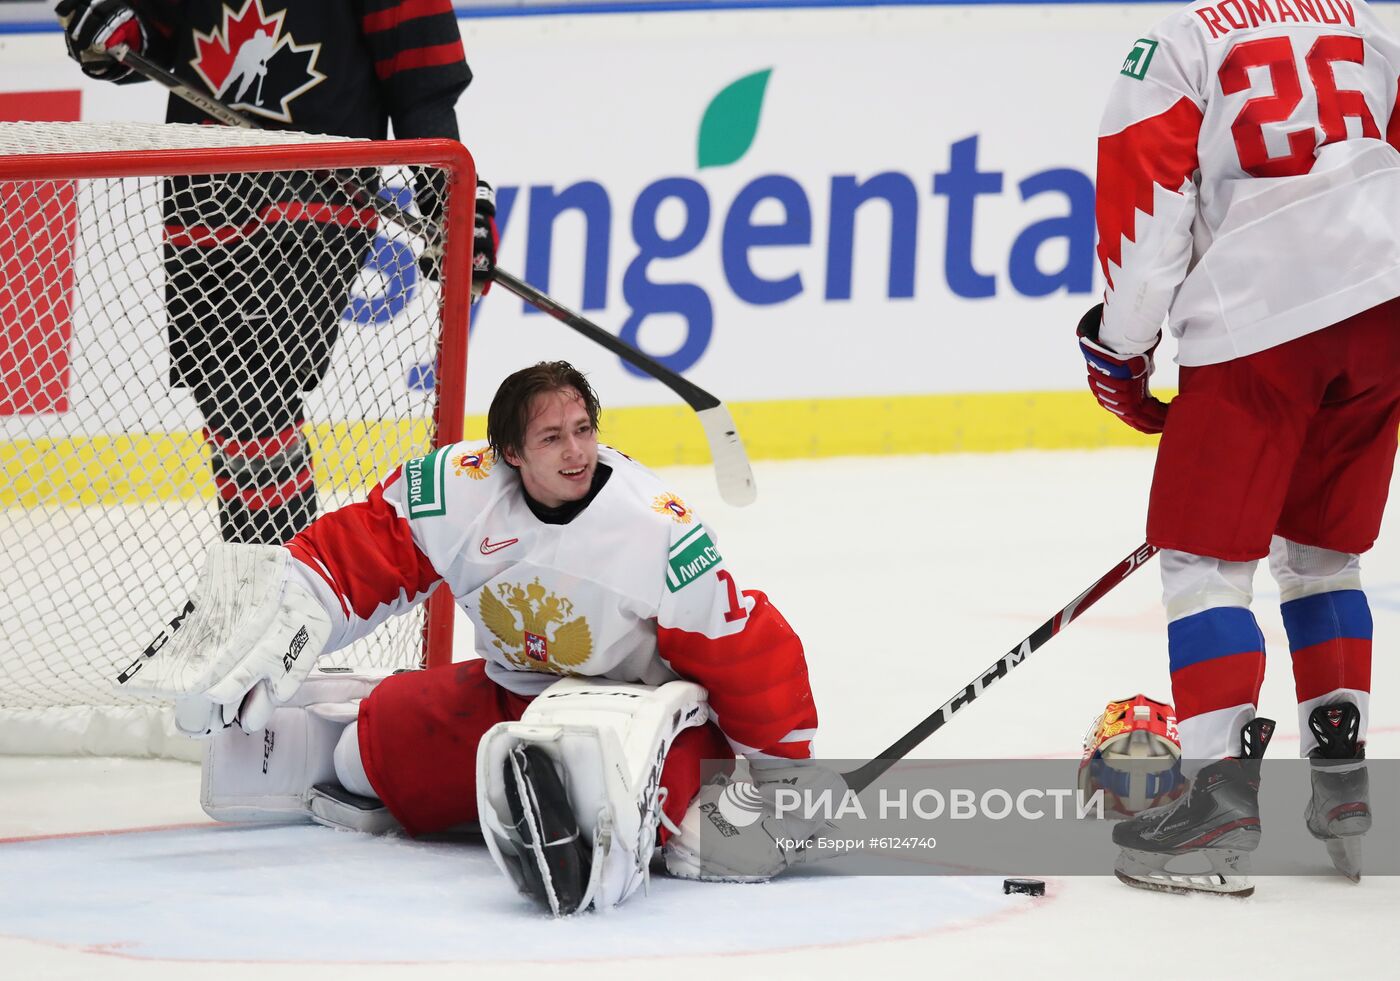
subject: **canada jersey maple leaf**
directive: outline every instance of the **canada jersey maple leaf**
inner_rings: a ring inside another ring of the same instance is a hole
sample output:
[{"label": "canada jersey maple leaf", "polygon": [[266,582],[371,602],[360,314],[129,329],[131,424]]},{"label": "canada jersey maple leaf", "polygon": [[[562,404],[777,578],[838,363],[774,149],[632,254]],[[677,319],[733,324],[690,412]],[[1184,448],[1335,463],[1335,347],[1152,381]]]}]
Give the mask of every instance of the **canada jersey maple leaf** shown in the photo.
[{"label": "canada jersey maple leaf", "polygon": [[282,29],[286,10],[265,13],[262,0],[247,0],[236,14],[226,5],[222,7],[221,23],[208,34],[194,31],[195,57],[190,64],[215,97],[231,107],[285,123],[292,122],[290,103],[327,78],[315,68],[321,47],[320,43],[298,44],[293,36]]}]

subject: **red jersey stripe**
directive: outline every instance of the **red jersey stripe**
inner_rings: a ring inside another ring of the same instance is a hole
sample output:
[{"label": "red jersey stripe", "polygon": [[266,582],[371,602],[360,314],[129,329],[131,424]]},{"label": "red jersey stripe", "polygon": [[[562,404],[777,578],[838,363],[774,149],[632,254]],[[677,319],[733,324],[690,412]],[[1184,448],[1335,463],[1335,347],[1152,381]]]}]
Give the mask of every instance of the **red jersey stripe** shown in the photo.
[{"label": "red jersey stripe", "polygon": [[442,578],[414,541],[409,523],[384,498],[384,488],[399,476],[397,471],[370,492],[369,499],[323,514],[287,544],[295,557],[312,569],[325,570],[334,591],[359,619],[369,619],[380,606],[392,604],[403,594],[411,598],[425,593]]},{"label": "red jersey stripe", "polygon": [[1197,141],[1203,116],[1201,110],[1190,100],[1183,97],[1167,111],[1134,124],[1120,132],[1099,138],[1096,209],[1099,237],[1098,254],[1105,277],[1112,287],[1111,265],[1121,265],[1123,241],[1136,241],[1137,212],[1152,216],[1154,208],[1154,187],[1158,185],[1176,193],[1198,167]]},{"label": "red jersey stripe", "polygon": [[1386,133],[1386,141],[1400,151],[1400,83],[1397,83],[1397,89],[1395,107],[1388,122]]},{"label": "red jersey stripe", "polygon": [[167,243],[175,247],[211,248],[246,239],[266,226],[281,222],[308,222],[374,229],[378,228],[378,217],[374,209],[322,203],[282,202],[267,205],[260,209],[254,219],[240,226],[187,226],[177,223],[166,223],[165,230]]},{"label": "red jersey stripe", "polygon": [[443,14],[453,15],[451,4],[443,0],[403,0],[388,9],[365,14],[361,21],[362,29],[368,34],[392,29],[407,21]]},{"label": "red jersey stripe", "polygon": [[726,735],[741,744],[773,756],[804,759],[811,754],[809,741],[782,743],[793,730],[816,729],[817,717],[801,641],[763,592],[747,590],[743,594],[754,601],[743,631],[716,639],[678,628],[658,627],[658,653],[677,673],[706,687],[715,720]]},{"label": "red jersey stripe", "polygon": [[413,48],[402,51],[390,58],[382,59],[375,63],[375,73],[381,80],[385,80],[402,71],[451,64],[465,58],[460,38],[451,42],[436,45]]}]

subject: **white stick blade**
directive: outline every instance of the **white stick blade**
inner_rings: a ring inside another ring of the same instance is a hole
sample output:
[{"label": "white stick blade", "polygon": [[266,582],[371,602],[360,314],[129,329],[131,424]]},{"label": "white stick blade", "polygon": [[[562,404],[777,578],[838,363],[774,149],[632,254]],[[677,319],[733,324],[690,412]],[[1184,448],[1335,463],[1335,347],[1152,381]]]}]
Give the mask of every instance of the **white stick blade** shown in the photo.
[{"label": "white stick blade", "polygon": [[721,404],[697,413],[709,443],[720,493],[725,502],[736,507],[748,506],[756,500],[757,489],[750,463],[731,414],[725,405]]}]

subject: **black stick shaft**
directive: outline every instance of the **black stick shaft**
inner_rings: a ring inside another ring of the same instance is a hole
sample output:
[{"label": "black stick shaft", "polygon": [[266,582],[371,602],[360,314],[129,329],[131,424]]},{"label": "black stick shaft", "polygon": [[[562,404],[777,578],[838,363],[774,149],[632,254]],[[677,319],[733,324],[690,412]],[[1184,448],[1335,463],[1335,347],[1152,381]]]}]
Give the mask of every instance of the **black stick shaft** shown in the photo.
[{"label": "black stick shaft", "polygon": [[[168,70],[122,44],[111,52],[124,64],[170,91],[223,124],[236,128],[259,130],[264,129],[254,119],[223,104],[189,84]],[[373,208],[382,216],[432,244],[439,244],[442,240],[441,230],[427,219],[408,213],[392,202],[373,194],[363,186],[335,175],[327,175],[331,180],[361,206]]]},{"label": "black stick shaft", "polygon": [[[717,398],[643,353],[509,273],[497,267],[494,279],[508,290],[538,309],[554,317],[668,386],[698,412],[721,404]],[[231,126],[250,129],[261,128],[255,121],[200,91],[161,66],[123,45],[113,52],[124,64],[161,85],[217,120]],[[424,233],[423,223],[414,216],[403,213],[389,202],[374,200],[374,206],[384,211],[386,216],[415,232]]]},{"label": "black stick shaft", "polygon": [[585,318],[569,309],[522,280],[497,267],[494,276],[496,282],[537,309],[552,316],[661,382],[669,387],[696,411],[712,408],[721,404],[716,397]]},{"label": "black stick shaft", "polygon": [[261,129],[254,121],[195,88],[171,72],[125,45],[118,45],[111,52],[119,61],[149,79],[157,82],[173,93],[220,122],[232,127],[248,129]]},{"label": "black stick shaft", "polygon": [[[739,507],[752,502],[755,492],[751,468],[727,408],[715,396],[506,271],[495,268],[494,281],[538,309],[550,315],[669,387],[697,413],[706,429],[724,497]],[[236,128],[260,129],[259,123],[191,86],[170,71],[123,45],[111,51],[121,62],[199,108],[214,119]],[[327,176],[361,205],[375,208],[380,214],[433,245],[441,243],[441,231],[431,222],[401,209],[359,185],[335,175]]]},{"label": "black stick shaft", "polygon": [[[538,309],[554,317],[668,386],[698,412],[721,404],[717,398],[625,342],[516,277],[498,268],[495,272],[495,280],[508,290]],[[121,46],[112,52],[120,61],[139,73],[158,83],[218,121],[234,127],[249,129],[261,128],[255,121],[198,90],[168,70],[125,46]],[[403,213],[389,202],[374,200],[374,206],[384,211],[388,217],[416,232],[424,232],[423,223],[414,216]]]},{"label": "black stick shaft", "polygon": [[975,678],[961,690],[873,759],[845,775],[848,787],[859,793],[946,724],[952,716],[980,697],[987,688],[1000,679],[1150,559],[1158,551],[1155,546],[1144,544],[1126,557],[1112,569]]}]

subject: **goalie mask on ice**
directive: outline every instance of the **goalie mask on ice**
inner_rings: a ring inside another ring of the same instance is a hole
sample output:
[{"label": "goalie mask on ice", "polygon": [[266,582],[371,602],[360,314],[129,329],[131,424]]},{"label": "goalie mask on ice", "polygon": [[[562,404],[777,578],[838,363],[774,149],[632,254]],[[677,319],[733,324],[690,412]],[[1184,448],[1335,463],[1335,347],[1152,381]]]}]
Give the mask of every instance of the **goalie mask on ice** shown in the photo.
[{"label": "goalie mask on ice", "polygon": [[620,904],[647,879],[663,803],[660,779],[666,754],[678,733],[709,720],[705,689],[690,682],[674,681],[657,687],[562,678],[534,700],[518,722],[498,723],[482,739],[477,754],[477,794],[481,828],[495,863],[520,889],[558,917],[591,908],[604,909]]},{"label": "goalie mask on ice", "polygon": [[1104,793],[1105,814],[1112,817],[1127,817],[1177,798],[1185,787],[1180,768],[1181,748],[1173,706],[1139,694],[1122,700],[1110,702],[1091,725],[1085,737],[1078,778],[1079,790],[1086,796],[1100,790]]}]

